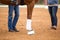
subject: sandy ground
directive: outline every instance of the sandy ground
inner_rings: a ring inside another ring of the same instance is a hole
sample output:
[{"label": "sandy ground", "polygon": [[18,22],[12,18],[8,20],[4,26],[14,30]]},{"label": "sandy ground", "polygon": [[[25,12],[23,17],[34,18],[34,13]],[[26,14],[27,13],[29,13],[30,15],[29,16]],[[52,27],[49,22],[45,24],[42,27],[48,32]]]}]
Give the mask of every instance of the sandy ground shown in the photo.
[{"label": "sandy ground", "polygon": [[51,28],[51,24],[50,17],[49,13],[47,9],[39,8],[35,8],[33,12],[32,21],[32,28],[35,30],[35,34],[33,35],[28,35],[25,27],[26,27],[27,11],[26,13],[26,10],[28,9],[24,8],[20,8],[20,16],[18,22],[16,26],[17,28],[20,32],[8,32],[8,8],[1,8],[0,6],[0,40],[60,40],[60,9],[58,9],[58,14],[57,12],[58,19],[58,23],[57,30],[52,30]]}]

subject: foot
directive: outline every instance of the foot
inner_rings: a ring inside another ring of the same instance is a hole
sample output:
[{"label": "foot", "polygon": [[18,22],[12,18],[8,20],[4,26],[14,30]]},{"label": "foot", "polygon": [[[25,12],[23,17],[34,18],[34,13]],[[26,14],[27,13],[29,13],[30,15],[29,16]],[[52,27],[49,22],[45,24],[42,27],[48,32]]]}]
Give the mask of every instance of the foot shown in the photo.
[{"label": "foot", "polygon": [[9,32],[14,32],[14,30],[10,29]]},{"label": "foot", "polygon": [[30,35],[36,34],[35,33],[33,30],[29,30],[27,34]]},{"label": "foot", "polygon": [[56,30],[56,27],[58,26],[52,26],[51,28],[55,30]]},{"label": "foot", "polygon": [[20,32],[18,30],[14,30],[16,32]]},{"label": "foot", "polygon": [[20,32],[15,28],[14,31],[16,32]]}]

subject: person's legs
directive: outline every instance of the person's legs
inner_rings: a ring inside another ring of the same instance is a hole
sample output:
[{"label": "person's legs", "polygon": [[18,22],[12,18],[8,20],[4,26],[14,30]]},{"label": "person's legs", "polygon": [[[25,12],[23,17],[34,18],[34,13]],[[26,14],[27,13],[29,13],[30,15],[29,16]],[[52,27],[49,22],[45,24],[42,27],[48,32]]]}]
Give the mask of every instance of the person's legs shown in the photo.
[{"label": "person's legs", "polygon": [[48,6],[49,13],[51,18],[51,23],[53,23],[52,20],[52,6]]},{"label": "person's legs", "polygon": [[54,6],[52,9],[53,13],[52,11],[52,26],[57,26],[57,14],[56,16],[57,12],[58,6]]},{"label": "person's legs", "polygon": [[12,25],[12,17],[13,13],[12,15],[14,8],[14,6],[9,5],[9,9],[8,20],[8,26],[9,30],[13,30]]},{"label": "person's legs", "polygon": [[51,19],[52,26],[55,30],[57,26],[57,15],[56,17],[58,6],[51,6],[53,7],[49,7],[49,11],[51,18]]},{"label": "person's legs", "polygon": [[52,11],[53,9],[52,14],[52,29],[55,29],[56,31],[57,23],[57,14],[56,16],[57,12],[58,6],[53,6]]},{"label": "person's legs", "polygon": [[13,24],[12,27],[13,25],[13,30],[16,30],[16,26],[19,16],[19,6],[18,5],[14,7],[15,13],[15,15],[13,20]]}]

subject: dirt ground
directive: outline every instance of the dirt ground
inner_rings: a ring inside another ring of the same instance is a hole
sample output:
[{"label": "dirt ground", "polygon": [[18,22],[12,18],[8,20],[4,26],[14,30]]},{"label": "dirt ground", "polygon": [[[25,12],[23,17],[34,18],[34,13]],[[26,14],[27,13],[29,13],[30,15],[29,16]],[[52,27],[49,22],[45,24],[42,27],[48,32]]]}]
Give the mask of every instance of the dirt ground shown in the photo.
[{"label": "dirt ground", "polygon": [[27,10],[26,8],[20,8],[20,16],[18,22],[16,26],[17,28],[20,32],[8,32],[8,8],[4,8],[0,7],[0,40],[60,40],[60,10],[59,8],[57,13],[58,19],[58,23],[57,30],[52,30],[51,28],[51,24],[50,17],[49,13],[47,9],[39,8],[34,8],[33,14],[32,17],[32,28],[34,29],[35,33],[34,35],[29,35],[27,34],[26,25],[27,13],[26,9]]}]

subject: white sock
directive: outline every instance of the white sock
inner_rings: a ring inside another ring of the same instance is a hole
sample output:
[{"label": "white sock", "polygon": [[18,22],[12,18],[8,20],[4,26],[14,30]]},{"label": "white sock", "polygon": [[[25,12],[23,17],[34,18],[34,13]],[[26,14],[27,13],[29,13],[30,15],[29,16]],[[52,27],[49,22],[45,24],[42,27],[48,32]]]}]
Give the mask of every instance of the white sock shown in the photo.
[{"label": "white sock", "polygon": [[28,30],[32,30],[31,24],[32,20],[31,19],[27,19],[26,28]]}]

